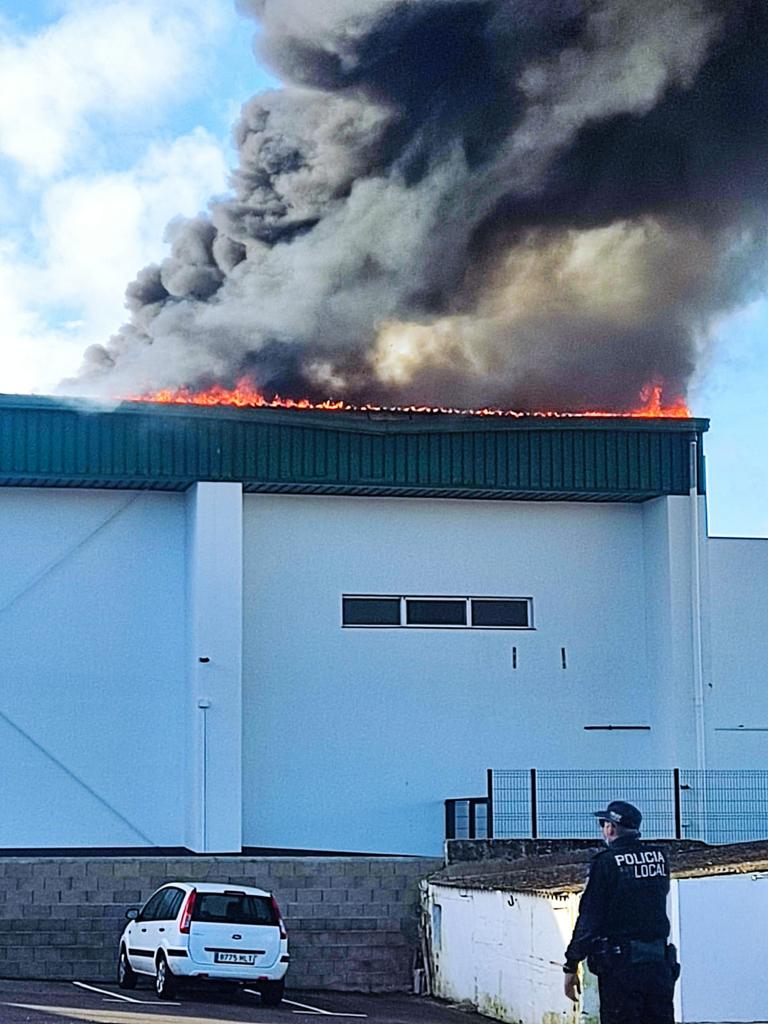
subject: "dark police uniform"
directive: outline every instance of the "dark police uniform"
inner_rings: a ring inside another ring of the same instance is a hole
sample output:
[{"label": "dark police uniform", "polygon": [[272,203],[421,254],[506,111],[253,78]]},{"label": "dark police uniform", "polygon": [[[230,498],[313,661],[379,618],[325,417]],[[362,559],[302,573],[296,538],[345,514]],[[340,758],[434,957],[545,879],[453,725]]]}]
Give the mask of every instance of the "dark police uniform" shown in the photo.
[{"label": "dark police uniform", "polygon": [[[668,856],[662,848],[640,841],[638,833],[616,837],[608,847],[594,858],[571,941],[566,951],[565,972],[575,972],[580,961],[587,958],[589,967],[598,977],[601,1024],[674,1024],[673,995],[678,970],[673,948],[666,945],[670,927],[666,912],[666,902],[670,881]],[[638,809],[618,801],[609,805],[609,812],[598,812],[608,820],[611,807],[627,808],[636,813],[638,825],[641,817]],[[614,821],[621,814],[614,811],[611,815]]]}]

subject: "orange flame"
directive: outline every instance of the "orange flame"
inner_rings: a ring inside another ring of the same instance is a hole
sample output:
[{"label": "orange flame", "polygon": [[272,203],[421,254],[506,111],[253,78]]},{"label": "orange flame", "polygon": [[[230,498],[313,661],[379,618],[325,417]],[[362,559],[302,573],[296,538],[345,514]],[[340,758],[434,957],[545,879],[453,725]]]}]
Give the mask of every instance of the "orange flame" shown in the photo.
[{"label": "orange flame", "polygon": [[316,404],[307,399],[299,399],[283,398],[278,395],[269,400],[251,385],[247,379],[243,379],[232,389],[226,389],[219,385],[215,385],[205,391],[193,391],[188,388],[164,389],[135,396],[131,396],[126,400],[152,403],[209,406],[233,406],[247,408],[265,408],[339,410],[350,410],[354,407],[342,401],[329,400]]},{"label": "orange flame", "polygon": [[692,414],[682,396],[675,396],[669,404],[664,404],[663,385],[659,383],[653,383],[642,387],[640,394],[640,404],[635,408],[629,411],[614,413],[599,411],[584,412],[578,415],[595,416],[618,416],[632,418],[663,418],[686,419],[692,418]]},{"label": "orange flame", "polygon": [[388,407],[370,404],[356,405],[340,400],[313,402],[308,399],[283,398],[277,394],[269,400],[244,378],[232,389],[226,389],[217,384],[204,391],[194,391],[187,388],[157,390],[129,397],[129,401],[165,404],[208,406],[232,406],[244,408],[270,408],[333,411],[374,412],[439,413],[472,416],[517,417],[531,416],[550,418],[596,417],[647,418],[691,418],[691,413],[682,396],[676,396],[668,405],[664,402],[663,385],[656,383],[645,386],[640,393],[640,405],[631,411],[594,410],[574,412],[562,412],[551,410],[524,412],[489,407],[476,409],[452,408],[418,405]]}]

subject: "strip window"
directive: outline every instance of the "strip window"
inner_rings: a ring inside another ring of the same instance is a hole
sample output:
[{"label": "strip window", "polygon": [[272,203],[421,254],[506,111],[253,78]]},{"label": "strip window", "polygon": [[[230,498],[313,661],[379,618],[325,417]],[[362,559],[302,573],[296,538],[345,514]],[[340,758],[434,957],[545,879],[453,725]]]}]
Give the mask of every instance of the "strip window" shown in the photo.
[{"label": "strip window", "polygon": [[471,599],[472,619],[472,625],[476,627],[495,628],[531,628],[531,603],[529,599],[476,599]]},{"label": "strip window", "polygon": [[397,597],[345,597],[343,599],[342,620],[344,626],[401,626],[401,599]]},{"label": "strip window", "polygon": [[429,628],[470,629],[533,629],[532,598],[508,597],[470,597],[387,595],[342,595],[342,626],[356,628]]},{"label": "strip window", "polygon": [[405,602],[405,626],[445,626],[462,627],[467,625],[467,604],[466,600],[431,598],[414,598],[406,597]]}]

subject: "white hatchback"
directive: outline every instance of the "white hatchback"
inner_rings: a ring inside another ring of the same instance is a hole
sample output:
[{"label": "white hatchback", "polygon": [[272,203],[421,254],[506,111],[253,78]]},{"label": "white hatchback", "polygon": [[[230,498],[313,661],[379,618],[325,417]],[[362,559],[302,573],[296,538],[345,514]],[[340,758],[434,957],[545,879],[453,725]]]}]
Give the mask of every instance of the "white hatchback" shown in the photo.
[{"label": "white hatchback", "polygon": [[141,908],[126,911],[129,922],[120,939],[117,976],[118,984],[123,990],[135,987],[138,975],[154,976],[156,994],[162,999],[173,998],[180,978],[251,984],[260,992],[263,1005],[276,1006],[282,1001],[289,958],[286,931],[277,903],[270,893],[256,888],[210,883],[171,882],[158,889]]}]

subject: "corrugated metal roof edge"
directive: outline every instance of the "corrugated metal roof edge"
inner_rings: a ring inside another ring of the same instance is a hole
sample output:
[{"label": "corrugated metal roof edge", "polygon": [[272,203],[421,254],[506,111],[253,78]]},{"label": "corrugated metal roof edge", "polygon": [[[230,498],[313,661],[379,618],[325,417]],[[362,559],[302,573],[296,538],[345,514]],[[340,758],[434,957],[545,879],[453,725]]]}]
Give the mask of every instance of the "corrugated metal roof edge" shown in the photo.
[{"label": "corrugated metal roof edge", "polygon": [[357,433],[457,431],[466,432],[496,430],[609,430],[683,432],[703,433],[709,429],[709,420],[705,418],[688,419],[573,415],[549,416],[531,414],[511,415],[478,415],[444,412],[376,411],[345,411],[185,405],[126,401],[110,403],[89,398],[0,394],[0,408],[24,408],[92,414],[113,413],[181,418],[233,420],[256,419],[276,424],[285,424],[348,430]]}]

